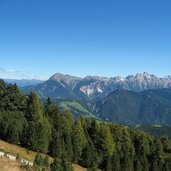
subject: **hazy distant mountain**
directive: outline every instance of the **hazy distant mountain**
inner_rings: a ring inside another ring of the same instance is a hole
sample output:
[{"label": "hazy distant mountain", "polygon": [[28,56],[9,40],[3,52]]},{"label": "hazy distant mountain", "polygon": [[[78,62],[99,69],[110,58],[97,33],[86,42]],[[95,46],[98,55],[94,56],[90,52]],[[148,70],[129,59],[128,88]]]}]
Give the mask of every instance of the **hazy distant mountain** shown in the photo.
[{"label": "hazy distant mountain", "polygon": [[4,81],[7,83],[12,83],[12,84],[16,83],[18,85],[16,86],[23,87],[32,85],[36,85],[41,83],[45,81],[33,79],[29,80],[30,79],[23,79],[19,80],[15,79],[5,79]]},{"label": "hazy distant mountain", "polygon": [[112,121],[125,124],[166,124],[171,125],[171,89],[159,89],[157,90],[148,90],[140,92],[136,92],[124,90],[117,90],[113,92],[106,97],[101,99],[95,103],[92,107],[93,110],[99,118],[106,120]]},{"label": "hazy distant mountain", "polygon": [[24,93],[28,93],[33,90],[39,93],[40,96],[44,98],[49,97],[50,97],[54,99],[91,99],[96,100],[98,99],[106,96],[112,92],[118,89],[121,89],[134,91],[139,92],[144,90],[153,89],[158,89],[167,88],[171,87],[171,76],[160,78],[148,73],[145,72],[141,74],[131,75],[124,78],[119,76],[110,78],[107,77],[89,76],[82,78],[77,77],[58,73],[55,74],[46,81],[40,84],[33,86],[28,86],[23,88]]}]

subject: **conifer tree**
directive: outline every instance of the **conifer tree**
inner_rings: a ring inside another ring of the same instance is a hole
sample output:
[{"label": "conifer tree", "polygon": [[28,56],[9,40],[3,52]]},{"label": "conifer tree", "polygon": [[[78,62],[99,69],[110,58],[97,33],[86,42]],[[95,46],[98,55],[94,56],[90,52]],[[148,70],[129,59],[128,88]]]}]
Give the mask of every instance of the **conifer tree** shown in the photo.
[{"label": "conifer tree", "polygon": [[43,108],[41,103],[40,100],[35,93],[31,93],[28,98],[28,104],[26,117],[28,121],[28,127],[26,133],[27,140],[26,142],[29,149],[35,150],[39,152],[42,152],[47,153],[49,145],[49,142],[51,138],[51,126],[48,120],[44,117]]},{"label": "conifer tree", "polygon": [[120,161],[120,160],[117,150],[114,150],[114,151],[111,162],[112,164],[112,170],[116,171],[120,171],[121,170]]}]

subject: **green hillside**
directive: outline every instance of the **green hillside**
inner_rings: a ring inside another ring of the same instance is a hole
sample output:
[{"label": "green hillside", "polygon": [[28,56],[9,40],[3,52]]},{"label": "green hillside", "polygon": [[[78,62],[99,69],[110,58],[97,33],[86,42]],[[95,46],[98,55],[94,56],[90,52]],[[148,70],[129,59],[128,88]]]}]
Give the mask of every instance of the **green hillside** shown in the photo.
[{"label": "green hillside", "polygon": [[97,113],[96,115],[100,117],[102,119],[111,121],[124,124],[162,124],[171,125],[171,89],[163,89],[159,90],[149,90],[141,92],[135,92],[123,90],[119,90],[115,91],[108,96],[100,100],[95,104],[97,109]]},{"label": "green hillside", "polygon": [[165,136],[167,136],[171,141],[171,126],[167,125],[139,125],[135,126],[132,126],[130,127],[136,130],[142,130],[156,137],[157,138],[161,138]]},{"label": "green hillside", "polygon": [[85,107],[80,103],[78,101],[72,100],[74,101],[63,101],[58,103],[58,105],[61,109],[65,110],[69,110],[73,113],[76,118],[79,116],[80,116],[80,114],[85,116],[88,117],[96,118],[98,117],[94,117],[96,116],[92,113]]}]

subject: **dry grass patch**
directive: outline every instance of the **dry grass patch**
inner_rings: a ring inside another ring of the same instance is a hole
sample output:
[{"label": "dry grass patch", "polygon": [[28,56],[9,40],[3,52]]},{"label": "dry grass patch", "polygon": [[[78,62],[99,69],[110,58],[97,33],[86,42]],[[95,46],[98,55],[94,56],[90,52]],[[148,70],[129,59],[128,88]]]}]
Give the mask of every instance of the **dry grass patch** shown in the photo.
[{"label": "dry grass patch", "polygon": [[24,170],[20,169],[20,164],[18,162],[14,161],[10,161],[10,160],[6,158],[1,158],[0,156],[0,171],[22,171]]},{"label": "dry grass patch", "polygon": [[[4,141],[0,140],[0,151],[6,152],[7,153],[11,155],[17,156],[18,152],[20,154],[21,158],[27,160],[31,162],[33,162],[37,153],[26,149],[19,146],[8,143]],[[11,161],[7,159],[1,158],[0,159],[0,171],[24,171],[22,170],[21,170],[19,166],[20,166],[20,164],[14,161]],[[86,171],[86,169],[76,164],[73,164],[74,171]],[[51,157],[49,157],[51,163],[53,160],[53,158]],[[42,156],[45,156],[43,153]]]},{"label": "dry grass patch", "polygon": [[86,171],[87,169],[80,166],[76,164],[73,164],[74,171]]},{"label": "dry grass patch", "polygon": [[[8,143],[4,141],[0,140],[0,151],[2,151],[12,155],[17,156],[18,152],[20,154],[21,158],[27,160],[31,162],[33,162],[35,157],[37,153],[26,149],[19,146]],[[50,156],[49,158],[51,162],[53,160]],[[42,156],[45,156],[43,153]]]}]

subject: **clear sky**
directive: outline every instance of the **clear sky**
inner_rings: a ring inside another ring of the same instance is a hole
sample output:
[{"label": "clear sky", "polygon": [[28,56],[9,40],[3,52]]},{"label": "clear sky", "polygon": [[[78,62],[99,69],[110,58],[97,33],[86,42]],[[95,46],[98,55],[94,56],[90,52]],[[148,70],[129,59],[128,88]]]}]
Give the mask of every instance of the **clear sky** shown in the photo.
[{"label": "clear sky", "polygon": [[108,76],[114,76],[118,75],[125,76],[131,74],[139,73],[145,71],[160,76],[171,74],[171,0],[0,0],[0,78],[46,78],[57,72],[79,76],[91,75]]}]

